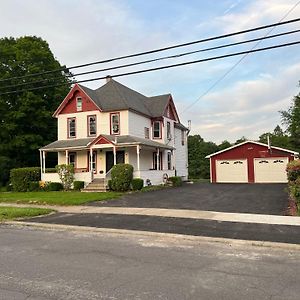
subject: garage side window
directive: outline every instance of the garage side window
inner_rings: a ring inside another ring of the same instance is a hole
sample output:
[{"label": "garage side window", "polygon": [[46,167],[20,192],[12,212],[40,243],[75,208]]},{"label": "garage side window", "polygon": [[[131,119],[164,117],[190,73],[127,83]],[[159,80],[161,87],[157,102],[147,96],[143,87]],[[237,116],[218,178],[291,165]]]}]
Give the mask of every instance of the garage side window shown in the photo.
[{"label": "garage side window", "polygon": [[226,164],[226,165],[230,163],[227,161],[223,161],[220,163],[221,165]]}]

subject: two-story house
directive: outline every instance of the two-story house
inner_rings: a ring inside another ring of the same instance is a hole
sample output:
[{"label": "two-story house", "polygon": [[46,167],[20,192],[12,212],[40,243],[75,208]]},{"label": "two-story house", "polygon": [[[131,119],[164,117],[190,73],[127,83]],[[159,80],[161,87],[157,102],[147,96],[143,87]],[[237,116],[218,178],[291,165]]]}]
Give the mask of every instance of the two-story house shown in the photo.
[{"label": "two-story house", "polygon": [[45,162],[47,152],[58,152],[58,164],[73,164],[75,168],[75,180],[81,180],[88,184],[98,178],[109,179],[112,166],[119,163],[128,163],[134,166],[134,177],[143,179],[144,183],[161,184],[166,176],[181,176],[184,181],[188,177],[187,139],[188,129],[181,124],[171,95],[167,94],[151,97],[147,97],[123,85],[107,76],[107,83],[95,90],[86,87],[79,84],[75,84],[53,115],[58,121],[58,140],[40,149],[42,180],[46,181],[59,182],[58,173],[45,173]]}]

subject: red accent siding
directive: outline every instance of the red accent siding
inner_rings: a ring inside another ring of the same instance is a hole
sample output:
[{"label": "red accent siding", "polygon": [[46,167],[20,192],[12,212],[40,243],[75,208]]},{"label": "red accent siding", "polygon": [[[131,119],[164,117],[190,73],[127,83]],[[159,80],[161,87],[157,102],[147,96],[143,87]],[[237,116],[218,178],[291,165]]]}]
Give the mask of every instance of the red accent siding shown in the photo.
[{"label": "red accent siding", "polygon": [[248,183],[254,183],[254,158],[261,158],[266,157],[264,158],[279,157],[288,157],[289,161],[294,160],[294,156],[290,153],[278,150],[272,149],[272,153],[269,154],[268,147],[252,143],[247,143],[242,145],[211,157],[211,182],[216,182],[216,160],[237,159],[247,159],[248,163]]},{"label": "red accent siding", "polygon": [[75,90],[71,97],[59,113],[60,114],[64,114],[77,113],[77,103],[76,99],[77,97],[81,97],[82,99],[82,110],[80,111],[78,111],[78,113],[82,112],[99,110],[100,109],[80,90]]},{"label": "red accent siding", "polygon": [[95,145],[98,144],[110,144],[112,143],[103,137],[101,137],[95,144]]}]

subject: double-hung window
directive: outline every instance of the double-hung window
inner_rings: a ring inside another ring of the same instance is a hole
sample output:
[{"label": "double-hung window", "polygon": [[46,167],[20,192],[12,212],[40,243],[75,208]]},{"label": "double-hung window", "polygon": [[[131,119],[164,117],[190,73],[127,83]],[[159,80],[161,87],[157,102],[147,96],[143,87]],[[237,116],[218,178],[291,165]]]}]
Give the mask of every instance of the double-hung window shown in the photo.
[{"label": "double-hung window", "polygon": [[184,145],[185,143],[185,134],[184,130],[181,130],[181,144]]},{"label": "double-hung window", "polygon": [[159,139],[160,137],[161,139],[161,122],[159,121],[154,121],[153,124],[153,138]]},{"label": "double-hung window", "polygon": [[168,170],[171,170],[172,166],[172,153],[170,152],[167,153],[167,158]]},{"label": "double-hung window", "polygon": [[76,153],[74,152],[72,152],[70,153],[69,154],[68,158],[68,162],[71,166],[72,164],[75,169],[76,165]]},{"label": "double-hung window", "polygon": [[170,140],[171,140],[171,124],[168,120],[167,122],[167,139]]},{"label": "double-hung window", "polygon": [[97,131],[97,124],[96,115],[92,115],[88,116],[88,136],[92,136],[96,135]]},{"label": "double-hung window", "polygon": [[75,138],[76,136],[76,118],[68,118],[68,138]]},{"label": "double-hung window", "polygon": [[77,97],[76,100],[76,105],[77,111],[82,111],[82,98],[81,97]]},{"label": "double-hung window", "polygon": [[110,116],[111,119],[110,120],[111,129],[110,127],[110,133],[116,135],[120,134],[120,114],[118,113],[112,113]]},{"label": "double-hung window", "polygon": [[150,128],[146,127],[144,129],[145,134],[145,138],[147,139],[151,138],[149,136],[149,129]]}]

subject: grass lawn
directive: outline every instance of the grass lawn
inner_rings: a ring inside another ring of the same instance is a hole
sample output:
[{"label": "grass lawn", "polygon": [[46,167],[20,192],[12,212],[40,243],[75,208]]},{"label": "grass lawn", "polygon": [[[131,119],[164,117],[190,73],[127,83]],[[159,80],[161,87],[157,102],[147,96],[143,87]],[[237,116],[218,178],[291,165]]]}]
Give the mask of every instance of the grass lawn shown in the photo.
[{"label": "grass lawn", "polygon": [[27,208],[7,207],[0,207],[0,222],[7,220],[12,220],[20,218],[31,217],[37,216],[40,215],[48,214],[54,210],[49,209],[35,208]]},{"label": "grass lawn", "polygon": [[122,193],[113,192],[93,193],[87,193],[75,192],[69,191],[71,192],[4,192],[0,193],[0,202],[14,203],[37,204],[60,205],[79,205],[87,203],[93,201],[100,200],[98,201],[112,199],[120,197]]}]

